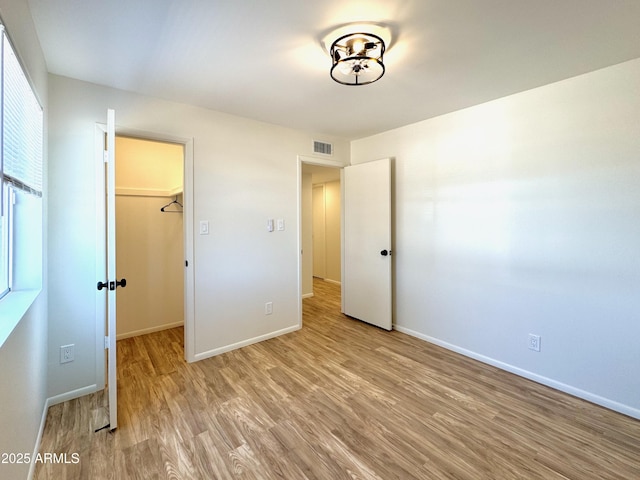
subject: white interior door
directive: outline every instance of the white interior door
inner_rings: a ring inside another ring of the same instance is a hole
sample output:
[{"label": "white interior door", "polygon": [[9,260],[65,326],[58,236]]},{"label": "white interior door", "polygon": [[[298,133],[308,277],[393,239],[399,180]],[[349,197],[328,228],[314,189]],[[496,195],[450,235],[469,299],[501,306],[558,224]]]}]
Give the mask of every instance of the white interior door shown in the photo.
[{"label": "white interior door", "polygon": [[117,370],[116,347],[116,296],[117,288],[121,282],[117,281],[116,270],[115,191],[115,111],[110,109],[107,113],[107,151],[106,155],[107,165],[107,179],[106,183],[107,197],[107,206],[106,210],[107,222],[107,274],[109,286],[108,290],[107,311],[108,318],[107,325],[108,349],[108,382],[110,430],[117,428]]},{"label": "white interior door", "polygon": [[344,249],[343,256],[342,309],[345,314],[387,330],[392,330],[391,198],[391,163],[390,158],[346,167],[343,174]]},{"label": "white interior door", "polygon": [[[97,159],[100,163],[97,169],[96,185],[97,189],[97,252],[96,271],[98,276],[96,310],[96,316],[99,322],[98,327],[106,335],[99,339],[99,345],[103,343],[106,353],[107,382],[109,402],[109,423],[108,427],[112,430],[117,428],[117,392],[116,335],[116,290],[119,286],[126,287],[126,280],[117,280],[116,271],[115,190],[115,110],[107,110],[107,126],[99,126],[97,133],[100,133],[101,154]],[[104,365],[99,361],[97,376],[104,379],[104,370],[100,371]]]}]

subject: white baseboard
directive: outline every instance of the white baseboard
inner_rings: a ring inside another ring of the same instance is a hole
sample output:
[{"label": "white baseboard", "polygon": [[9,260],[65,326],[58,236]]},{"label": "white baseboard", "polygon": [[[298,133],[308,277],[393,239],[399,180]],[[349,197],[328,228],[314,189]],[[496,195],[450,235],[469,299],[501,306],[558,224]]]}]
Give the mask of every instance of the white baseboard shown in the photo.
[{"label": "white baseboard", "polygon": [[54,396],[47,399],[48,407],[62,403],[66,401],[75,399],[98,391],[98,388],[96,384],[95,384],[77,389]]},{"label": "white baseboard", "polygon": [[276,331],[263,335],[239,342],[207,351],[195,354],[194,361],[198,361],[218,355],[243,347],[289,333],[299,330],[302,325],[297,325]]},{"label": "white baseboard", "polygon": [[168,329],[169,329],[184,325],[184,321],[169,324],[165,324],[158,326],[148,328],[134,331],[117,334],[116,339],[117,340],[153,333]]},{"label": "white baseboard", "polygon": [[640,420],[640,409],[635,408],[572,386],[557,381],[520,368],[477,353],[446,342],[394,324],[394,329],[401,332],[460,354],[528,379],[604,407]]}]

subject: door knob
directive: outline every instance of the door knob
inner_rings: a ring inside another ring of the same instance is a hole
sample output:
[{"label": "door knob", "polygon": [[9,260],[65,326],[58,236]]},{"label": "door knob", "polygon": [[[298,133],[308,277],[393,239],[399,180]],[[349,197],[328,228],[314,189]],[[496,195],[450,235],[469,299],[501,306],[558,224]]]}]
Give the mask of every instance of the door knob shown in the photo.
[{"label": "door knob", "polygon": [[389,253],[386,249],[383,250],[379,253],[383,256],[385,256],[389,255],[390,251]]},{"label": "door knob", "polygon": [[122,280],[118,280],[109,282],[109,289],[112,291],[116,289],[118,287],[126,287],[126,283],[127,285],[126,279],[123,278]]},{"label": "door knob", "polygon": [[103,288],[107,288],[108,287],[108,283],[106,282],[100,282],[100,280],[97,284],[97,290],[101,291]]}]

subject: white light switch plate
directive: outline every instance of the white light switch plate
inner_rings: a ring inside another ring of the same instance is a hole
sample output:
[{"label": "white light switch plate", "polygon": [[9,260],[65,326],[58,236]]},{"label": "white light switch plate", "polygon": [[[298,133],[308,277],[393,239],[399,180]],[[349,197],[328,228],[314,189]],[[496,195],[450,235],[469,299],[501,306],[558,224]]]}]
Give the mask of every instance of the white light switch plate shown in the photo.
[{"label": "white light switch plate", "polygon": [[209,233],[209,222],[205,220],[201,220],[199,226],[199,231],[200,235],[208,235]]}]

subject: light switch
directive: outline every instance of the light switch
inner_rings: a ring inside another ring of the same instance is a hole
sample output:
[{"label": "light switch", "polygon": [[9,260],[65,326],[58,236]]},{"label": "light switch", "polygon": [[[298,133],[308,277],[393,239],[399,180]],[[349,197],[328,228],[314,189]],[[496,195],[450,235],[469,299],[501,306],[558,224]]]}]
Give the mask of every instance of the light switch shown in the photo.
[{"label": "light switch", "polygon": [[268,219],[267,224],[267,231],[269,232],[273,232],[274,230],[274,219]]},{"label": "light switch", "polygon": [[200,235],[208,235],[209,233],[209,221],[205,220],[201,220],[199,225],[200,225],[199,231]]},{"label": "light switch", "polygon": [[280,231],[284,231],[285,229],[285,224],[284,219],[278,219],[277,222],[277,230]]}]

